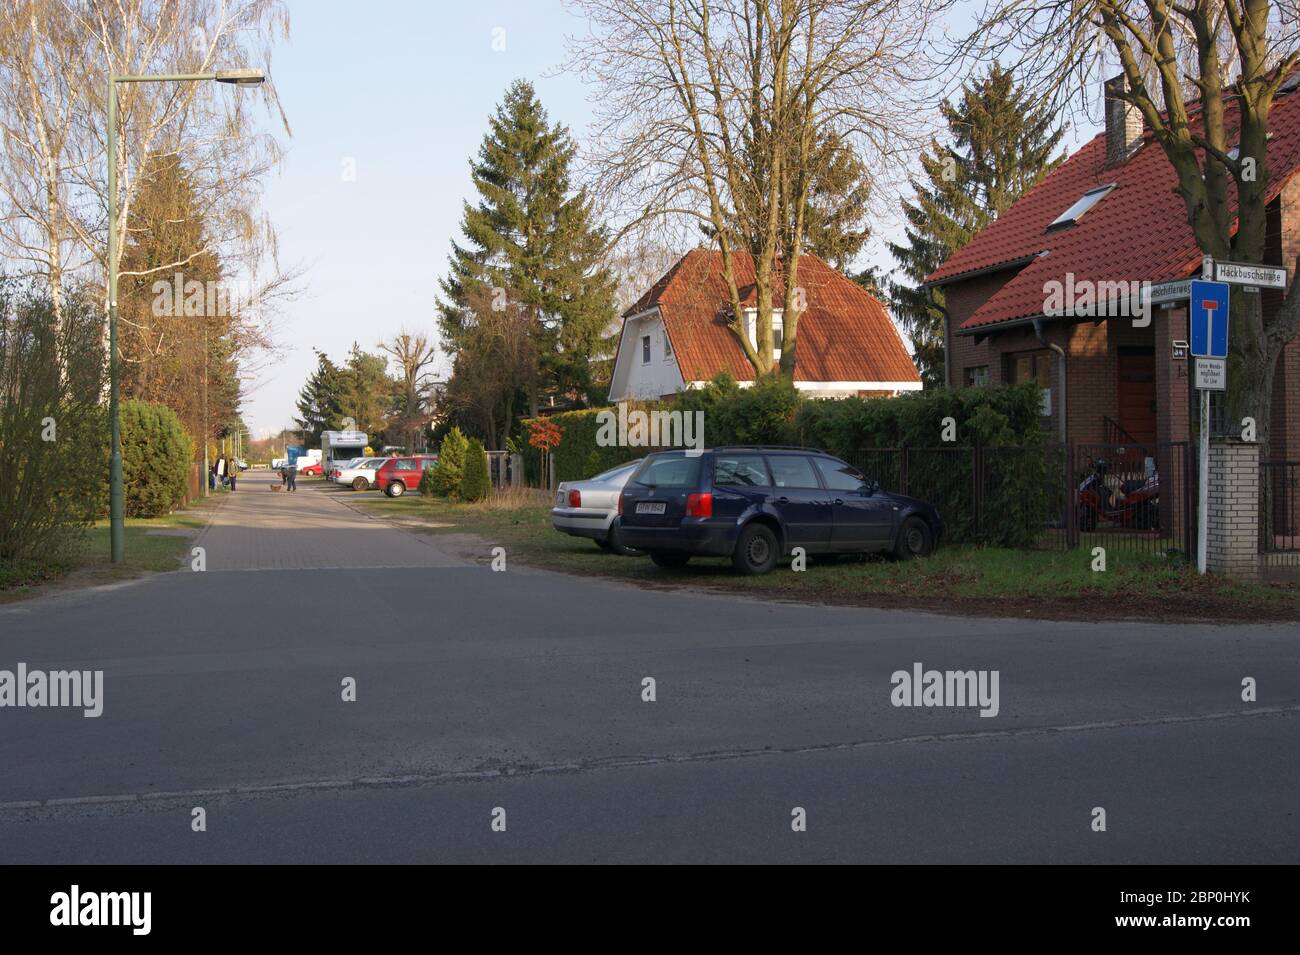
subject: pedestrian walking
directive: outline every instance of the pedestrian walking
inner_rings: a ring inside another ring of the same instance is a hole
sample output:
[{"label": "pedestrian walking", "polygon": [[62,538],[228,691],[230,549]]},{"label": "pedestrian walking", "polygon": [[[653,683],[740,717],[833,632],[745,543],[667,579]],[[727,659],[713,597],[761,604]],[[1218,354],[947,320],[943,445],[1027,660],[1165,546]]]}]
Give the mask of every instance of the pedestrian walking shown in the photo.
[{"label": "pedestrian walking", "polygon": [[231,492],[235,492],[236,488],[238,473],[238,463],[233,459],[228,459],[228,465],[229,483]]},{"label": "pedestrian walking", "polygon": [[286,490],[291,492],[296,490],[296,465],[291,462],[286,467],[284,472],[286,484]]}]

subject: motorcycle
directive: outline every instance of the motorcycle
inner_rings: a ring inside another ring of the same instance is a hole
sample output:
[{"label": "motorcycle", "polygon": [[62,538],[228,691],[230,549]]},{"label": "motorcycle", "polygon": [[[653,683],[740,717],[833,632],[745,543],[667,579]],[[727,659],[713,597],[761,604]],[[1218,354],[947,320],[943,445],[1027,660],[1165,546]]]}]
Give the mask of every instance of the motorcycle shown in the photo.
[{"label": "motorcycle", "polygon": [[1157,530],[1159,526],[1159,476],[1153,458],[1146,458],[1145,476],[1121,482],[1117,493],[1106,480],[1111,466],[1107,459],[1099,458],[1092,462],[1092,471],[1079,486],[1077,494],[1078,525],[1081,531],[1093,531],[1101,524],[1139,530]]}]

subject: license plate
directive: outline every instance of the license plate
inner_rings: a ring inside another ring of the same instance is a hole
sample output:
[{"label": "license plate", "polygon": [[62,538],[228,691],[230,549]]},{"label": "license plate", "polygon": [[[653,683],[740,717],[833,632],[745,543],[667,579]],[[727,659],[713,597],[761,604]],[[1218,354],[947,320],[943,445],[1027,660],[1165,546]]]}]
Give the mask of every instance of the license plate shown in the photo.
[{"label": "license plate", "polygon": [[661,515],[665,513],[667,505],[663,502],[641,502],[636,505],[635,513],[640,514],[650,514]]}]

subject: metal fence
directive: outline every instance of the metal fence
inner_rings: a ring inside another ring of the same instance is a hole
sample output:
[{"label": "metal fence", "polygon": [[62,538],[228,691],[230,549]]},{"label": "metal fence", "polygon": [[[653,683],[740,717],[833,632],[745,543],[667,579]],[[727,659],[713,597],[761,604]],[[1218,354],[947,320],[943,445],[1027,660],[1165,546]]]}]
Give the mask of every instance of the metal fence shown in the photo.
[{"label": "metal fence", "polygon": [[1276,565],[1300,565],[1300,461],[1267,461],[1260,464],[1260,477],[1259,548],[1268,563]]},{"label": "metal fence", "polygon": [[1022,447],[966,447],[857,449],[843,457],[888,490],[926,500],[936,506],[945,520],[947,540],[1026,548],[1062,549],[1102,547],[1127,552],[1192,555],[1195,545],[1193,476],[1188,442],[1150,445],[1050,445]]}]

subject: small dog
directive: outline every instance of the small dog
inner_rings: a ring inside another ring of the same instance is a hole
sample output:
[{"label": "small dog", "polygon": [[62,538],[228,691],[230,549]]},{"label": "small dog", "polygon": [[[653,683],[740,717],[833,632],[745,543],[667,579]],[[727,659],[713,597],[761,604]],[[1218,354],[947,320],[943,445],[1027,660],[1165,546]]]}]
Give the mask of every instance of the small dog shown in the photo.
[{"label": "small dog", "polygon": [[272,491],[284,491],[284,484],[272,484],[269,486]]}]

